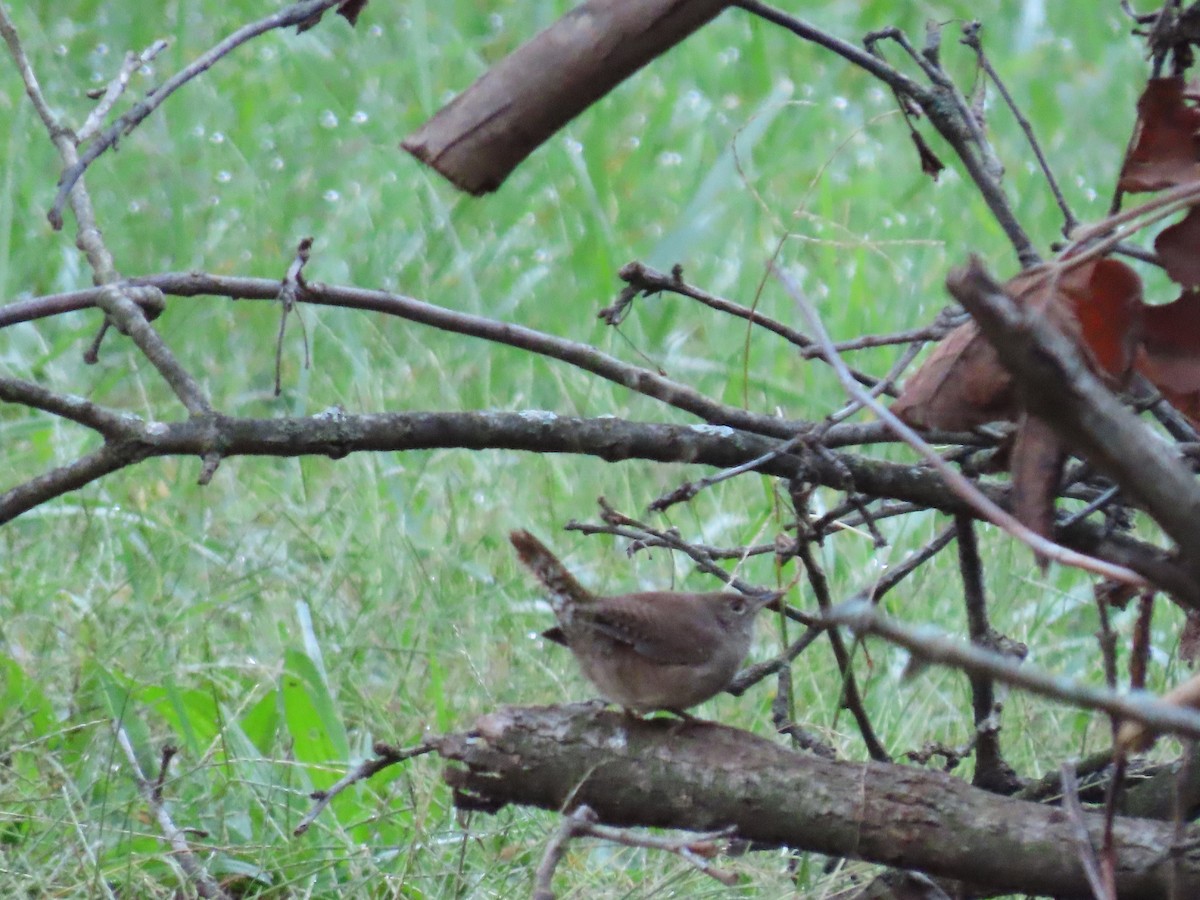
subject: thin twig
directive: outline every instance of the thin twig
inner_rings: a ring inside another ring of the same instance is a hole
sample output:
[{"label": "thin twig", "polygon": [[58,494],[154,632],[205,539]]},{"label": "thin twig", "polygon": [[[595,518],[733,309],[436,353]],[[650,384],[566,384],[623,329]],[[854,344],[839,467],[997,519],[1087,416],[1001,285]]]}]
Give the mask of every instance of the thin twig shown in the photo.
[{"label": "thin twig", "polygon": [[99,136],[77,160],[68,163],[59,181],[59,189],[47,217],[55,231],[63,227],[62,210],[69,194],[90,165],[121,138],[129,134],[173,93],[194,78],[206,71],[222,58],[244,43],[270,30],[301,24],[322,12],[344,1],[342,0],[305,0],[240,28],[152,91]]},{"label": "thin twig", "polygon": [[[64,200],[69,199],[77,222],[76,244],[83,250],[94,273],[94,281],[100,286],[94,301],[118,329],[129,336],[165,380],[192,416],[212,413],[212,408],[198,382],[180,365],[162,339],[148,322],[154,315],[146,309],[162,309],[162,295],[156,288],[144,289],[120,281],[112,256],[104,242],[90,197],[81,179],[76,177],[67,191],[60,193]],[[27,92],[41,115],[51,140],[64,164],[70,166],[78,160],[77,138],[50,114],[6,10],[0,5],[0,31],[25,78]]]},{"label": "thin twig", "polygon": [[405,749],[398,749],[382,742],[378,742],[372,747],[376,757],[364,761],[349,771],[327,790],[313,792],[310,796],[315,802],[313,806],[292,831],[294,836],[299,836],[305,833],[324,809],[328,806],[332,799],[352,785],[364,780],[390,766],[414,757],[428,753],[436,749],[436,742],[424,742]]},{"label": "thin twig", "polygon": [[3,2],[0,2],[0,35],[4,40],[22,78],[28,96],[48,132],[54,135],[65,130],[58,118],[51,110],[41,90],[40,85],[22,45],[13,23]]},{"label": "thin twig", "polygon": [[1028,120],[1023,114],[985,53],[980,39],[981,23],[974,21],[963,26],[963,43],[975,51],[979,65],[997,88],[1003,99],[1025,135],[1064,218],[1063,235],[1069,235],[1079,223],[1070,208]]},{"label": "thin twig", "polygon": [[738,476],[758,469],[774,460],[790,454],[807,443],[808,434],[804,433],[787,440],[767,453],[739,465],[727,468],[709,476],[686,482],[653,500],[647,507],[647,512],[664,512],[677,503],[689,501],[708,488]]},{"label": "thin twig", "polygon": [[868,593],[871,602],[878,604],[884,595],[895,587],[953,541],[958,531],[954,525],[949,525],[919,550],[913,553],[896,566],[890,567],[875,583]]},{"label": "thin twig", "polygon": [[[878,738],[863,703],[851,662],[851,656],[838,630],[828,630],[832,650],[842,678],[842,705],[851,712],[861,733],[866,748],[872,759],[883,762],[891,761],[891,757]],[[801,537],[797,552],[822,613],[832,608],[833,603],[826,576],[812,552],[810,543]],[[803,517],[806,513],[802,504],[796,502],[796,515]]]},{"label": "thin twig", "polygon": [[818,638],[824,629],[810,626],[801,636],[790,644],[783,652],[772,658],[752,665],[737,673],[725,690],[733,696],[740,696],[751,687],[765,679],[785,669]]},{"label": "thin twig", "polygon": [[[808,352],[815,347],[814,342],[804,334],[757,311],[706,291],[677,277],[660,272],[638,261],[634,261],[623,266],[618,274],[637,293],[649,294],[667,292],[693,299],[712,309],[743,319],[781,337],[805,351],[804,358],[812,358],[815,354]],[[879,379],[852,369],[855,379],[869,388],[879,383]],[[899,393],[893,389],[889,393],[895,396]]]},{"label": "thin twig", "polygon": [[138,54],[128,51],[116,76],[112,79],[78,132],[77,139],[79,143],[84,143],[97,133],[115,104],[125,91],[134,72],[153,61],[169,44],[164,40],[156,40],[150,47]]},{"label": "thin twig", "polygon": [[174,823],[162,799],[161,792],[161,779],[165,773],[165,767],[170,758],[164,750],[163,759],[164,772],[160,774],[160,781],[151,783],[143,773],[133,747],[123,726],[116,724],[116,740],[124,753],[133,773],[138,790],[157,822],[160,830],[173,850],[173,856],[194,885],[200,897],[229,900],[229,896],[204,868],[191,849],[183,833]]},{"label": "thin twig", "polygon": [[721,851],[717,842],[729,837],[733,833],[732,829],[689,835],[680,839],[636,834],[630,830],[601,825],[595,812],[587,805],[581,805],[564,817],[557,832],[549,843],[536,871],[532,900],[554,900],[552,881],[554,871],[564,855],[569,842],[577,837],[590,836],[627,846],[669,852],[679,856],[705,874],[728,886],[734,886],[738,880],[736,874],[721,870],[711,865],[707,860]]},{"label": "thin twig", "polygon": [[[999,716],[992,679],[983,675],[970,674],[975,733],[975,751],[976,763],[973,785],[995,792],[1009,794],[1019,787],[1019,780],[1002,757],[999,739]],[[973,644],[996,650],[995,636],[989,621],[983,581],[983,568],[972,519],[964,514],[954,517],[969,636]]]},{"label": "thin twig", "polygon": [[916,627],[908,626],[879,612],[878,608],[862,596],[839,604],[821,617],[825,623],[846,626],[859,635],[873,634],[908,650],[927,664],[945,665],[965,672],[983,674],[999,682],[1082,709],[1088,709],[1139,722],[1156,732],[1169,733],[1200,739],[1200,712],[1165,702],[1145,692],[1125,694],[1052,674],[1029,663],[952,638],[927,625]]},{"label": "thin twig", "polygon": [[1063,789],[1062,804],[1072,828],[1072,835],[1076,844],[1077,856],[1086,878],[1096,900],[1117,900],[1114,886],[1111,890],[1102,877],[1079,798],[1078,785],[1073,766],[1070,762],[1064,762],[1061,768],[1060,775]]}]

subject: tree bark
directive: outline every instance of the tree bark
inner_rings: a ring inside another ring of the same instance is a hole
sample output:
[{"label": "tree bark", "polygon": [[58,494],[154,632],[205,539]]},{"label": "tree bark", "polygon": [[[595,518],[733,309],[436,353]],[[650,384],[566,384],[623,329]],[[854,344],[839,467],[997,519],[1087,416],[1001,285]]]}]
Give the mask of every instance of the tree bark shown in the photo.
[{"label": "tree bark", "polygon": [[[590,705],[504,709],[480,718],[471,732],[440,738],[437,751],[451,763],[444,774],[460,807],[491,812],[511,803],[559,810],[585,802],[609,825],[711,830],[734,825],[738,837],[758,843],[855,858],[1008,891],[1059,896],[1088,895],[1073,825],[1059,808],[993,795],[942,772],[889,764],[833,761],[795,752],[754,734],[708,722],[634,718]],[[1181,897],[1200,892],[1200,850],[1185,850],[1172,858],[1173,825],[1144,819],[1118,818],[1114,825],[1119,895],[1125,900],[1166,898],[1172,876]],[[1084,816],[1093,848],[1102,845],[1103,816],[1089,813]]]},{"label": "tree bark", "polygon": [[402,143],[402,147],[462,189],[476,196],[496,190],[516,166],[556,131],[635,72],[723,11],[728,0],[587,0],[495,65]]}]

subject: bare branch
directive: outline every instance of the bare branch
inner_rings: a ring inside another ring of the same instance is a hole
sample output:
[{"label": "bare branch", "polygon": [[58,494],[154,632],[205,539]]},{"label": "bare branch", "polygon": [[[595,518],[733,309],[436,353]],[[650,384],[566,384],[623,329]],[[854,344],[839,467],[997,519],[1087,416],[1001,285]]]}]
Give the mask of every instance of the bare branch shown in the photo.
[{"label": "bare branch", "polygon": [[[816,354],[808,352],[816,347],[815,342],[802,333],[753,309],[718,296],[686,282],[682,278],[662,273],[640,262],[635,261],[622,266],[618,276],[631,287],[645,293],[669,292],[696,300],[712,309],[741,318],[783,338],[805,352],[805,358],[812,358]],[[855,379],[867,387],[873,387],[879,383],[879,379],[851,369]],[[899,393],[893,388],[886,392],[894,396]]]},{"label": "bare branch", "polygon": [[[306,303],[378,312],[448,331],[480,338],[557,359],[693,414],[713,424],[729,426],[764,435],[788,439],[815,427],[811,422],[765,415],[716,402],[694,389],[645,368],[630,365],[587,344],[560,338],[523,326],[456,311],[402,295],[375,290],[310,282],[306,284],[301,300]],[[153,287],[169,295],[187,297],[206,295],[277,301],[281,283],[273,279],[219,276],[193,272],[162,274],[132,278],[129,284]],[[101,289],[89,289],[22,301],[0,308],[0,327],[90,307],[100,302]],[[821,444],[830,448],[867,443],[888,443],[898,440],[882,423],[839,424],[824,431]],[[971,432],[927,431],[928,440],[949,444],[992,445],[995,439]]]},{"label": "bare branch", "polygon": [[977,21],[963,25],[963,43],[975,51],[979,65],[995,85],[1013,116],[1023,131],[1063,216],[1063,235],[1069,235],[1078,223],[1067,201],[1035,135],[1031,124],[1021,111],[998,73],[992,65],[984,51],[980,37],[981,24]]},{"label": "bare branch", "polygon": [[302,24],[344,0],[305,0],[243,27],[221,41],[186,67],[151,92],[97,138],[79,158],[67,161],[59,182],[59,189],[47,218],[56,231],[63,227],[62,209],[70,193],[91,164],[122,137],[128,135],[172,94],[192,79],[206,71],[222,58],[244,43],[270,30]]},{"label": "bare branch", "polygon": [[[493,812],[511,802],[557,810],[583,802],[612,825],[680,828],[704,831],[733,824],[738,836],[762,846],[783,846],[920,870],[932,876],[958,878],[1017,893],[1075,896],[1088,889],[1073,850],[1072,828],[1059,809],[987,793],[943,773],[875,763],[842,762],[788,750],[776,741],[713,723],[631,719],[619,713],[579,707],[506,708],[479,718],[469,733],[441,738],[437,752],[451,764],[444,773],[460,808]],[[1170,844],[1170,823],[1118,818],[1115,827],[1119,852],[1118,885],[1122,900],[1162,900],[1172,864],[1158,851]],[[1195,857],[1184,854],[1180,882],[1194,890],[1200,881]],[[1101,815],[1084,814],[1089,834],[1097,841],[1103,828]]]},{"label": "bare branch", "polygon": [[638,0],[586,0],[492,67],[402,143],[402,147],[464,191],[477,195],[496,190],[515,167],[556,131],[636,71],[718,15],[727,6],[727,0]]},{"label": "bare branch", "polygon": [[293,836],[299,836],[305,833],[321,813],[336,796],[360,781],[364,781],[380,771],[405,760],[434,751],[436,744],[428,742],[423,742],[410,748],[398,749],[382,742],[377,742],[373,747],[376,756],[362,762],[349,771],[327,790],[314,792],[310,797],[316,801],[293,830]]},{"label": "bare branch", "polygon": [[874,634],[907,649],[926,663],[950,666],[965,672],[983,675],[1026,691],[1083,709],[1090,709],[1138,722],[1154,730],[1194,738],[1200,737],[1200,712],[1179,707],[1142,692],[1123,694],[1105,688],[1086,685],[1065,677],[1057,676],[1002,654],[949,638],[928,626],[916,628],[904,625],[884,615],[871,603],[858,599],[845,602],[824,615],[825,622],[847,626],[860,635]]},{"label": "bare branch", "polygon": [[53,136],[63,130],[62,124],[50,109],[41,90],[40,85],[22,45],[13,23],[3,2],[0,2],[0,35],[4,40],[23,80],[27,94],[48,132]]},{"label": "bare branch", "polygon": [[[999,712],[992,680],[973,673],[970,677],[975,733],[974,744],[976,763],[973,785],[999,793],[1010,794],[1021,786],[1015,773],[1002,757],[999,739]],[[995,651],[996,638],[989,621],[983,581],[983,568],[972,520],[966,516],[956,516],[955,524],[959,554],[959,566],[962,580],[970,640],[975,644]]]},{"label": "bare branch", "polygon": [[536,872],[533,900],[554,900],[552,881],[554,872],[565,853],[570,840],[579,837],[590,836],[629,846],[663,851],[676,854],[705,874],[728,886],[737,884],[737,875],[714,868],[705,857],[716,855],[719,846],[716,842],[730,834],[729,829],[679,838],[670,838],[636,834],[626,829],[618,829],[598,824],[595,812],[589,806],[581,805],[563,818],[558,831],[549,843]]},{"label": "bare branch", "polygon": [[143,66],[147,65],[163,51],[169,44],[164,40],[158,40],[140,54],[127,52],[116,76],[112,79],[78,133],[77,138],[80,143],[86,142],[98,132],[106,118],[117,101],[123,94],[134,72]]},{"label": "bare branch", "polygon": [[173,857],[193,883],[200,897],[230,900],[229,896],[204,868],[191,849],[181,830],[175,825],[163,801],[161,793],[161,782],[170,756],[164,752],[163,769],[157,782],[151,783],[142,772],[134,750],[123,726],[117,724],[116,729],[116,740],[125,755],[142,798],[157,822],[160,830],[173,850]]},{"label": "bare branch", "polygon": [[76,395],[56,393],[31,382],[20,379],[0,376],[0,400],[10,403],[17,403],[53,414],[93,429],[107,438],[127,437],[144,424],[142,420],[135,416],[110,410]]},{"label": "bare branch", "polygon": [[0,494],[0,525],[50,500],[81,488],[94,481],[128,466],[142,458],[134,448],[109,442],[97,450],[71,463],[50,470]]}]

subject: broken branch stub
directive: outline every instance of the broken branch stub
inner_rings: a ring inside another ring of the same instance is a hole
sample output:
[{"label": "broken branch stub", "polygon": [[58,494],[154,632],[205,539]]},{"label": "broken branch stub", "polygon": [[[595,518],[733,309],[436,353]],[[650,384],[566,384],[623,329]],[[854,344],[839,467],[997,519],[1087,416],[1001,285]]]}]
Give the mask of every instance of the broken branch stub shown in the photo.
[{"label": "broken branch stub", "polygon": [[666,51],[720,13],[729,4],[724,0],[588,0],[548,27],[491,68],[400,145],[467,193],[479,195],[496,190],[519,164],[556,131],[643,66]]}]

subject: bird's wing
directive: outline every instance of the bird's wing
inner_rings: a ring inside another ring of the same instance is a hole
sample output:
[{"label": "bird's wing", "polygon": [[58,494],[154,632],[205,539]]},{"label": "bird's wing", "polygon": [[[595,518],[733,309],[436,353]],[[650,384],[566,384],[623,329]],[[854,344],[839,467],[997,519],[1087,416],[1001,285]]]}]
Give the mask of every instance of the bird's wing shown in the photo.
[{"label": "bird's wing", "polygon": [[716,636],[713,629],[719,627],[706,608],[679,594],[651,592],[641,594],[595,597],[592,602],[574,610],[573,620],[576,627],[588,627],[630,648],[649,659],[664,664],[697,665],[710,657]]}]

